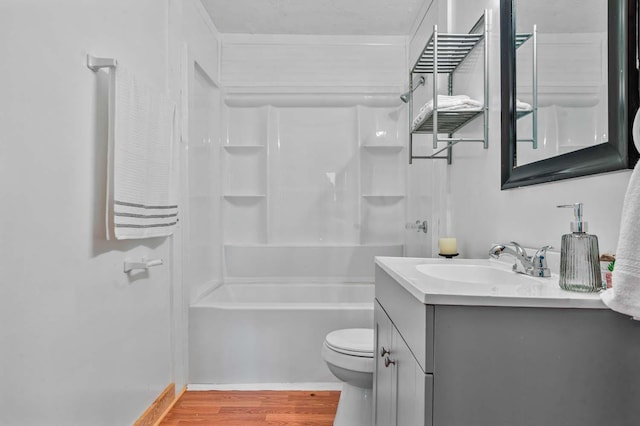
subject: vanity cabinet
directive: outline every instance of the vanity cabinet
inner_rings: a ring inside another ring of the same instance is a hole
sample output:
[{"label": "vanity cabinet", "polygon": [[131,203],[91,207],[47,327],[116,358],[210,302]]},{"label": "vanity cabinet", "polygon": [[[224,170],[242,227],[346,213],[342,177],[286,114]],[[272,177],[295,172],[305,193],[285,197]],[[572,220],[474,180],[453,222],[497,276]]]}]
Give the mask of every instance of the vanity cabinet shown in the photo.
[{"label": "vanity cabinet", "polygon": [[374,396],[375,404],[374,417],[376,426],[388,425],[392,425],[391,419],[395,417],[396,397],[395,399],[394,369],[392,365],[385,365],[385,358],[387,351],[391,352],[391,345],[393,330],[393,325],[391,321],[377,301],[374,305],[374,357],[375,361],[374,388]]},{"label": "vanity cabinet", "polygon": [[375,321],[375,338],[377,351],[375,364],[376,372],[374,386],[375,390],[376,406],[374,416],[376,425],[397,426],[431,425],[431,404],[424,401],[431,401],[431,395],[433,387],[433,375],[425,374],[402,337],[377,301],[374,309]]},{"label": "vanity cabinet", "polygon": [[[375,425],[380,426],[494,426],[498,425],[529,426],[637,426],[640,416],[640,323],[606,309],[475,305],[468,302],[460,305],[424,303],[376,264],[375,342],[374,401]],[[380,356],[383,347],[390,352]]]}]

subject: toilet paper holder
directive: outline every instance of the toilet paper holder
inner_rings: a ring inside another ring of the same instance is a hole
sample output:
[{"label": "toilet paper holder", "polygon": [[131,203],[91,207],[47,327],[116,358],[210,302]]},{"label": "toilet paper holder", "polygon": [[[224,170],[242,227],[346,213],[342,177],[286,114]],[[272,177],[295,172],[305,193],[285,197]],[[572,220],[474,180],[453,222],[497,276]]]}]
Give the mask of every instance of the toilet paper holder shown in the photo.
[{"label": "toilet paper holder", "polygon": [[124,261],[124,273],[128,273],[134,270],[146,270],[154,266],[158,266],[163,264],[163,259],[150,259],[148,260],[144,258],[140,261]]}]

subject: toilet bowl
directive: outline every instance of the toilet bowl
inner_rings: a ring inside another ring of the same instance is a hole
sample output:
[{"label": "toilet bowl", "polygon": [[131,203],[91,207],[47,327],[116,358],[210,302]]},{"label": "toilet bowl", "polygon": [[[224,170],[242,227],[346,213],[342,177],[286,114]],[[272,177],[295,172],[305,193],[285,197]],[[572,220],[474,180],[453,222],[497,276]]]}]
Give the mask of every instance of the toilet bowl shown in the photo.
[{"label": "toilet bowl", "polygon": [[372,329],[343,329],[333,331],[328,334],[323,345],[322,355],[330,370],[343,384],[334,422],[334,426],[370,426],[372,422],[372,396],[374,361],[373,357],[374,339]]}]

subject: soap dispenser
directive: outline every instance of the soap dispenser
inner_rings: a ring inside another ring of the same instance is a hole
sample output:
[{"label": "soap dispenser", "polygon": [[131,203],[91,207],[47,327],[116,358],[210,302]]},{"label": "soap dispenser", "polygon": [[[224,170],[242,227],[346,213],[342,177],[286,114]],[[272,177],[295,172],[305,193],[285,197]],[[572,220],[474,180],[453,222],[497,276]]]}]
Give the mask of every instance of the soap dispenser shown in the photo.
[{"label": "soap dispenser", "polygon": [[596,292],[603,289],[600,269],[598,240],[596,236],[587,234],[587,223],[583,219],[583,203],[556,206],[560,208],[574,208],[574,219],[571,223],[571,233],[562,236],[561,245],[560,277],[559,282],[560,287],[565,290],[581,292]]}]

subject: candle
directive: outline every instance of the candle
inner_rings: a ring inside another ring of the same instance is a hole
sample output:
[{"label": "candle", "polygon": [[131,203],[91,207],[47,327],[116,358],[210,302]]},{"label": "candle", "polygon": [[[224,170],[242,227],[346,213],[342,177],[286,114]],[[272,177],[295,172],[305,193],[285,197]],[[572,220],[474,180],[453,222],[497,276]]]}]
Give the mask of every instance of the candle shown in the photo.
[{"label": "candle", "polygon": [[456,238],[440,238],[439,241],[439,250],[440,254],[457,254],[457,243]]}]

